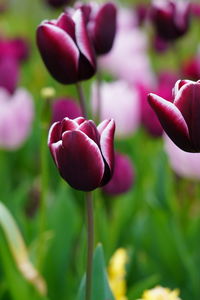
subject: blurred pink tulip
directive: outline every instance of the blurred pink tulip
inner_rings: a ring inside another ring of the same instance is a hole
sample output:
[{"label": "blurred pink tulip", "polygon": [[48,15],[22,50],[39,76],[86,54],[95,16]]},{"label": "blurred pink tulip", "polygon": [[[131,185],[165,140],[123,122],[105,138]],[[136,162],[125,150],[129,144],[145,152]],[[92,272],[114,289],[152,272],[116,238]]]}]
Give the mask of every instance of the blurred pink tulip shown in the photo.
[{"label": "blurred pink tulip", "polygon": [[29,92],[21,88],[17,90],[13,95],[8,94],[8,93],[5,89],[1,88],[0,91],[0,108],[1,106],[0,115],[0,148],[9,150],[13,150],[19,148],[25,140],[30,132],[31,128],[32,120],[33,120],[34,112],[32,97]]},{"label": "blurred pink tulip", "polygon": [[133,165],[129,157],[125,155],[119,153],[115,153],[115,162],[113,175],[109,183],[102,188],[105,193],[113,196],[122,194],[128,192],[131,188],[133,184],[134,180],[134,170]]},{"label": "blurred pink tulip", "polygon": [[61,121],[66,117],[71,118],[69,119],[74,119],[78,117],[82,116],[80,107],[79,106],[75,101],[75,100],[67,98],[59,98],[54,101],[52,105],[52,123],[59,121]]},{"label": "blurred pink tulip", "polygon": [[4,59],[0,59],[0,87],[4,88],[9,92],[12,94],[15,90],[19,80],[20,71],[19,70],[19,65],[16,59],[14,59],[11,57],[5,57]]},{"label": "blurred pink tulip", "polygon": [[[105,83],[105,82],[101,84],[100,95],[101,99],[100,120],[112,118],[115,120],[116,126],[116,136],[120,138],[125,137],[135,132],[139,125],[140,119],[140,113],[139,96],[137,90],[129,85],[124,81],[120,80],[122,81],[118,81],[110,83]],[[98,112],[97,111],[98,103],[97,89],[96,84],[93,84],[92,89],[92,94],[91,96],[92,100],[92,104],[94,113]]]},{"label": "blurred pink tulip", "polygon": [[165,134],[164,137],[164,145],[167,155],[168,155],[170,164],[175,173],[180,176],[185,178],[196,179],[200,179],[200,167],[199,169],[200,162],[200,153],[189,153],[182,150],[174,144],[170,138]]},{"label": "blurred pink tulip", "polygon": [[127,22],[125,22],[125,13],[123,10],[120,14],[120,11],[119,11],[117,23],[118,24],[117,31],[113,47],[111,51],[106,55],[102,56],[99,60],[99,65],[101,69],[104,69],[110,73],[117,78],[124,79],[131,83],[135,82],[139,82],[145,84],[149,84],[154,80],[151,69],[149,59],[147,55],[147,41],[146,36],[140,29],[130,25],[131,18],[130,15],[127,19]]}]

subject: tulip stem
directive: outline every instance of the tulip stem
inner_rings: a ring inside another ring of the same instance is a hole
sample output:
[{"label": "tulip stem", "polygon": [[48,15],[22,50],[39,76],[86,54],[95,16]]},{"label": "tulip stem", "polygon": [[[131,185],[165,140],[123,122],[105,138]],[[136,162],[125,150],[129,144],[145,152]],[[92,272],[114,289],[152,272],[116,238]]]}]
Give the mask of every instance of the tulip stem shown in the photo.
[{"label": "tulip stem", "polygon": [[100,122],[101,118],[102,110],[102,106],[101,91],[101,84],[102,80],[101,76],[101,72],[98,70],[96,75],[97,81],[97,87],[96,85],[97,93],[97,115],[96,113],[97,117],[97,121]]},{"label": "tulip stem", "polygon": [[84,95],[82,86],[80,82],[77,82],[76,85],[77,91],[79,98],[79,100],[82,112],[84,118],[87,118],[86,103]]},{"label": "tulip stem", "polygon": [[86,287],[85,300],[91,300],[92,290],[92,279],[93,261],[93,257],[94,237],[94,227],[93,208],[93,203],[92,194],[93,193],[89,192],[86,194],[86,198],[87,216],[87,231],[88,243],[87,258],[87,262],[86,281]]}]

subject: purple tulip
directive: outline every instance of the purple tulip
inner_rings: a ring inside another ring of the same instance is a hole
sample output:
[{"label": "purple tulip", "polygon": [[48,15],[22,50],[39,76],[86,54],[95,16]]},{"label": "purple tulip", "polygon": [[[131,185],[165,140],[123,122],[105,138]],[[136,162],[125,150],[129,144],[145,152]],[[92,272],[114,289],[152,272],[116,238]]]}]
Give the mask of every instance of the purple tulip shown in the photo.
[{"label": "purple tulip", "polygon": [[87,120],[81,117],[80,117],[73,120],[65,117],[62,121],[54,123],[51,127],[49,132],[48,143],[52,156],[61,176],[66,181],[74,188],[83,191],[90,191],[106,184],[111,178],[114,165],[114,149],[113,145],[114,139],[115,124],[113,120],[105,120],[96,127],[96,126],[92,120]]},{"label": "purple tulip", "polygon": [[7,91],[2,88],[0,90],[0,108],[1,106],[0,113],[0,148],[9,150],[13,150],[19,148],[23,143],[29,134],[31,129],[32,122],[34,114],[34,110],[32,97],[29,92],[24,89],[17,89],[13,95],[9,95]]},{"label": "purple tulip", "polygon": [[134,171],[132,163],[129,158],[129,157],[119,153],[115,153],[115,163],[114,170],[112,178],[109,182],[108,184],[103,187],[103,191],[107,194],[112,196],[119,195],[125,193],[129,191],[133,184],[134,178]]},{"label": "purple tulip", "polygon": [[82,116],[81,110],[79,106],[75,101],[75,100],[67,98],[59,98],[53,102],[52,109],[52,123],[59,121],[61,121],[66,117],[71,118],[69,119],[74,119],[78,117]]},{"label": "purple tulip", "polygon": [[47,21],[42,22],[37,29],[37,42],[40,53],[47,68],[53,77],[62,84],[69,84],[76,83],[79,81],[88,79],[92,77],[96,70],[96,62],[93,49],[87,30],[84,16],[80,8],[71,15],[63,12],[57,20]]},{"label": "purple tulip", "polygon": [[149,105],[147,101],[147,96],[149,92],[153,90],[156,93],[167,100],[172,102],[173,101],[172,94],[172,89],[174,85],[177,80],[177,75],[171,72],[167,71],[163,71],[158,75],[158,79],[157,86],[155,87],[146,87],[142,85],[139,85],[138,88],[140,94],[141,106],[141,119],[142,123],[149,133],[154,137],[159,137],[163,134],[163,130],[161,125],[156,114]]},{"label": "purple tulip", "polygon": [[185,1],[167,0],[154,0],[152,4],[151,11],[151,18],[156,30],[158,35],[163,39],[167,40],[172,41],[182,36],[187,32],[189,25],[190,10],[190,6],[189,2]]},{"label": "purple tulip", "polygon": [[168,135],[177,146],[183,150],[189,152],[200,152],[200,120],[199,116],[200,106],[200,81],[195,82],[187,80],[180,80],[176,82],[174,89],[174,99],[173,103],[170,102],[154,94],[149,94],[148,99],[151,106],[156,113],[159,119],[161,124]]},{"label": "purple tulip", "polygon": [[113,45],[114,40],[116,31],[116,22],[117,12],[116,5],[111,2],[107,2],[99,6],[94,2],[88,4],[76,5],[83,11],[86,21],[89,34],[94,46],[95,51],[97,55],[102,55],[108,53],[111,49]]},{"label": "purple tulip", "polygon": [[12,94],[15,90],[18,83],[19,77],[19,65],[15,58],[9,57],[5,57],[4,59],[0,59],[0,87],[2,87]]}]

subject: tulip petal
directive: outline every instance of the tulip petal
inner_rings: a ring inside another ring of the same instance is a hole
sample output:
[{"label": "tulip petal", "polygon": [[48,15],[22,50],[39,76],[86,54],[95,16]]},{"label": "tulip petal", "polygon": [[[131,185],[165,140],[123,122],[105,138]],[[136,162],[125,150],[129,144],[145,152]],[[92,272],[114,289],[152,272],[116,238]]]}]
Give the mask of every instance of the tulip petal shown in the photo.
[{"label": "tulip petal", "polygon": [[86,136],[83,132],[79,131],[68,131],[62,134],[62,147],[59,147],[56,155],[61,176],[74,188],[79,190],[88,191],[93,190],[99,186],[103,176],[105,167],[103,159],[100,150],[95,142]]},{"label": "tulip petal", "polygon": [[99,132],[97,130],[95,123],[91,120],[87,120],[79,126],[78,130],[82,131],[83,132],[90,138],[99,146],[99,142],[100,138]]},{"label": "tulip petal", "polygon": [[38,27],[37,32],[37,42],[40,53],[47,68],[53,77],[61,83],[66,84],[76,83],[78,79],[77,76],[79,57],[79,52],[75,43],[69,35],[62,29],[56,26],[47,23],[43,23]]},{"label": "tulip petal", "polygon": [[102,5],[97,14],[95,20],[94,26],[92,32],[92,38],[94,45],[95,51],[99,54],[105,54],[109,52],[111,50],[113,43],[116,31],[116,6],[112,3],[104,3],[106,4]]},{"label": "tulip petal", "polygon": [[71,36],[71,37],[75,42],[75,24],[71,17],[72,16],[67,15],[66,13],[62,13],[58,19],[56,23],[56,25],[62,29]]},{"label": "tulip petal", "polygon": [[172,103],[154,94],[150,94],[149,93],[148,98],[149,103],[153,109],[156,113],[159,119],[161,124],[168,135],[174,142],[180,148],[185,151],[192,152],[195,150],[193,149],[190,141],[188,128],[185,120],[178,108]]},{"label": "tulip petal", "polygon": [[82,117],[78,117],[73,120],[79,125],[82,124],[85,120],[86,119]]},{"label": "tulip petal", "polygon": [[196,151],[200,152],[200,129],[199,131],[200,125],[200,83],[196,83],[190,82],[182,87],[179,91],[175,99],[174,103],[178,109],[179,109],[183,116],[187,124],[189,131],[190,138],[193,146]]},{"label": "tulip petal", "polygon": [[62,120],[61,124],[62,128],[62,133],[66,131],[73,130],[77,129],[78,127],[77,123],[73,120],[66,117]]},{"label": "tulip petal", "polygon": [[181,88],[183,86],[186,84],[191,83],[195,83],[193,81],[187,80],[178,80],[175,85],[173,91],[173,93],[174,99]]},{"label": "tulip petal", "polygon": [[[110,174],[111,175],[113,171],[114,163],[114,144],[113,146],[114,141],[115,123],[113,119],[109,120],[108,120],[101,122],[97,128],[100,134],[100,145],[103,156],[109,168]],[[106,180],[108,178],[104,178],[104,180],[103,184],[107,183]],[[106,174],[106,177],[108,177],[108,174]],[[108,181],[110,179],[109,177]]]},{"label": "tulip petal", "polygon": [[95,57],[93,49],[91,45],[91,42],[89,38],[88,33],[86,26],[85,20],[82,12],[81,9],[79,9],[74,13],[73,18],[73,19],[75,23],[75,31],[76,41],[79,48],[81,52],[87,59],[94,68],[96,64]]},{"label": "tulip petal", "polygon": [[58,122],[53,123],[51,127],[50,128],[48,136],[48,145],[50,145],[50,144],[58,142],[61,138],[61,131],[62,133],[61,129],[62,129],[61,123],[60,121]]}]

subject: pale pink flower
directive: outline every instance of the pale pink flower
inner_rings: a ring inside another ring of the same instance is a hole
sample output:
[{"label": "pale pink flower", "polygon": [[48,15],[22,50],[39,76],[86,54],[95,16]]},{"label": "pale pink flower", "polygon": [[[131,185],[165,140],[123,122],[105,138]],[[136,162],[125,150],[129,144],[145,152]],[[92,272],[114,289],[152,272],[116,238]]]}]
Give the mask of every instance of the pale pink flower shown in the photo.
[{"label": "pale pink flower", "polygon": [[[117,31],[115,39],[114,44],[111,51],[106,55],[99,57],[99,67],[109,72],[117,78],[124,79],[131,83],[140,82],[138,83],[149,84],[154,80],[154,77],[150,65],[149,58],[147,54],[147,38],[144,32],[138,28],[131,25],[131,14],[123,10],[118,17],[118,24]],[[127,20],[125,23],[125,17],[127,14]],[[133,15],[133,25],[134,23],[134,13]]]},{"label": "pale pink flower", "polygon": [[29,92],[21,88],[17,89],[15,93],[11,95],[4,89],[0,87],[0,148],[9,150],[16,149],[21,146],[21,145],[25,140],[30,132],[32,122],[34,114],[34,111],[32,97]]},{"label": "pale pink flower", "polygon": [[[110,83],[105,82],[101,84],[100,94],[101,98],[101,109],[100,120],[108,119],[113,118],[116,124],[116,137],[124,137],[129,135],[135,132],[139,125],[140,121],[140,107],[138,91],[134,87],[130,86],[127,82],[121,80]],[[92,87],[91,99],[94,113],[98,112],[97,111],[97,88],[95,83]]]},{"label": "pale pink flower", "polygon": [[192,153],[186,152],[182,150],[174,144],[170,138],[165,134],[164,137],[164,144],[165,150],[169,158],[169,161],[172,168],[176,174],[180,176],[185,178],[196,179],[200,179],[200,153]]}]

